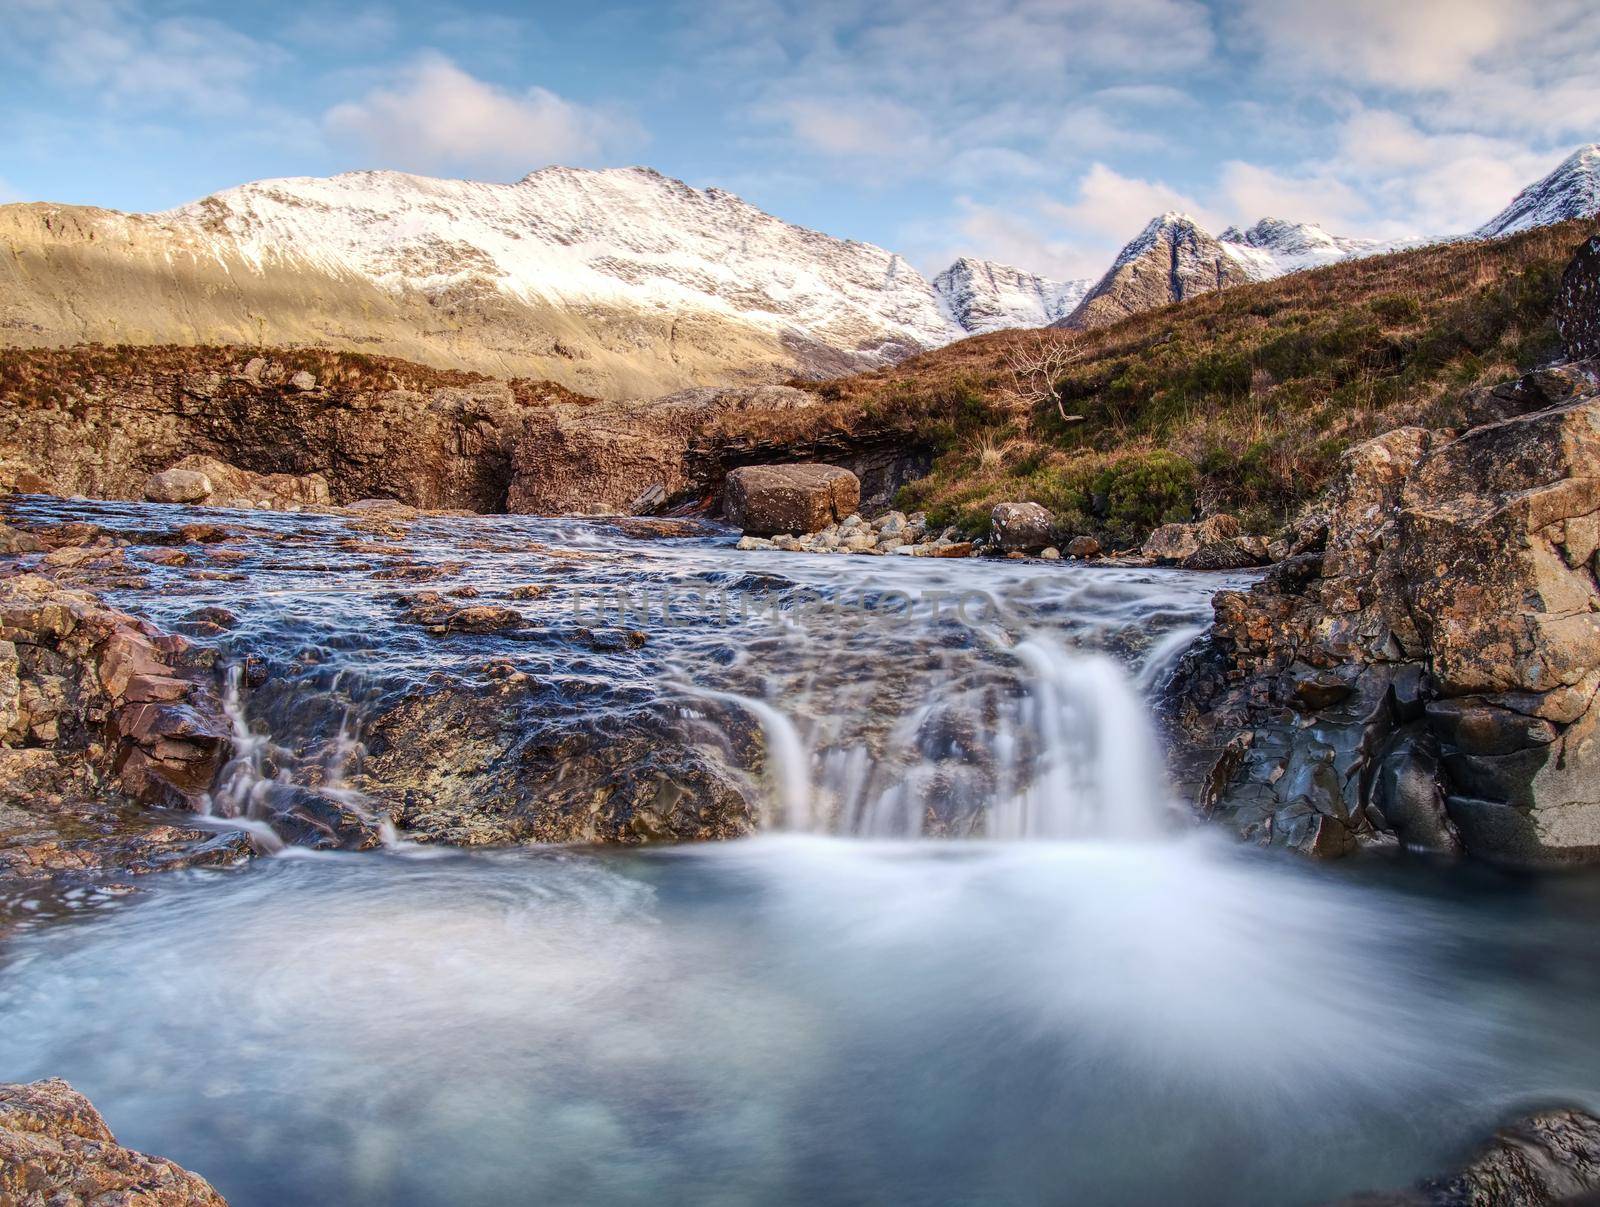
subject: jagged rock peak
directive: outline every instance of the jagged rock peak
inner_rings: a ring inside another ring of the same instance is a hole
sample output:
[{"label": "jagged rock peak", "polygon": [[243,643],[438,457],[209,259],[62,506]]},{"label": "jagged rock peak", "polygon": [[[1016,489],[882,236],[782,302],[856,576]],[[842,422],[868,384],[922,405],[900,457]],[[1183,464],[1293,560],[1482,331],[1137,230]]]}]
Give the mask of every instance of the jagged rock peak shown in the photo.
[{"label": "jagged rock peak", "polygon": [[1600,143],[1592,143],[1577,149],[1548,175],[1519,193],[1509,206],[1474,233],[1478,238],[1495,238],[1571,219],[1600,215]]},{"label": "jagged rock peak", "polygon": [[966,333],[975,334],[1015,327],[1039,327],[1051,324],[1067,316],[1089,290],[1089,280],[1057,281],[999,262],[963,256],[933,279],[934,289],[951,320]]}]

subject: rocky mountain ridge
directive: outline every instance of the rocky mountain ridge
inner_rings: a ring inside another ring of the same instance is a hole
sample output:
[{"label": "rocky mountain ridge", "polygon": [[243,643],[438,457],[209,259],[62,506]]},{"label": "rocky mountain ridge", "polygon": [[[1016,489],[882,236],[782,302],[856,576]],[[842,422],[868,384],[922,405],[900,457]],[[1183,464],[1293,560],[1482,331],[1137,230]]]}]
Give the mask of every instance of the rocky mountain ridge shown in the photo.
[{"label": "rocky mountain ridge", "polygon": [[[973,334],[1026,326],[1090,327],[1219,288],[1394,249],[1402,244],[1333,235],[1312,224],[1269,218],[1215,235],[1184,214],[1166,213],[1146,225],[1098,282],[1055,280],[1012,266],[965,256],[930,281],[893,251],[789,224],[718,188],[697,189],[644,167],[589,171],[550,166],[509,185],[437,179],[379,170],[240,185],[165,213],[139,214],[44,203],[0,205],[0,346],[33,347],[96,343],[320,347],[381,353],[442,368],[554,381],[583,393],[612,398],[657,396],[684,388],[835,376],[880,366]],[[1488,238],[1600,211],[1600,143],[1579,150],[1475,234]]]},{"label": "rocky mountain ridge", "polygon": [[933,279],[932,286],[953,322],[970,335],[1011,328],[1048,326],[1066,317],[1077,306],[1093,283],[1088,280],[1055,281],[997,261],[962,257]]}]

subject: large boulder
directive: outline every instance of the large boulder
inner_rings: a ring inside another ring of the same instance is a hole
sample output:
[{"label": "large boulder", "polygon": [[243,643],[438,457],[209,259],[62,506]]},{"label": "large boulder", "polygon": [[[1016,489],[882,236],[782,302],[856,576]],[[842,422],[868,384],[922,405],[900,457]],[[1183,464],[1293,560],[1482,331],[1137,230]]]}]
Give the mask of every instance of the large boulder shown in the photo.
[{"label": "large boulder", "polygon": [[1050,512],[1040,504],[1033,502],[1013,503],[1004,501],[993,508],[991,514],[992,533],[1000,547],[1009,551],[1038,551],[1051,543],[1054,521]]},{"label": "large boulder", "polygon": [[1600,860],[1600,592],[1595,575],[1600,532],[1600,390],[1556,406],[1473,428],[1459,436],[1402,428],[1350,450],[1314,524],[1322,543],[1280,563],[1249,591],[1218,593],[1211,643],[1191,657],[1176,683],[1177,709],[1192,730],[1228,738],[1207,780],[1205,807],[1247,836],[1317,854],[1337,854],[1374,841],[1466,851],[1521,866]]},{"label": "large boulder", "polygon": [[1556,307],[1557,327],[1567,355],[1574,360],[1600,357],[1600,234],[1590,238],[1580,249],[1564,273]]},{"label": "large boulder", "polygon": [[143,488],[144,498],[149,502],[179,504],[192,504],[204,502],[214,493],[215,486],[206,474],[197,470],[173,468],[150,475]]},{"label": "large boulder", "polygon": [[817,464],[790,464],[766,466],[743,466],[729,472],[725,486],[725,512],[729,521],[751,535],[806,534],[818,531],[855,513],[860,503],[860,482],[852,472],[837,466]]},{"label": "large boulder", "polygon": [[1214,571],[1233,570],[1262,565],[1268,560],[1265,540],[1243,534],[1237,519],[1230,515],[1218,514],[1194,523],[1173,522],[1158,527],[1139,550],[1142,557],[1158,565],[1177,566],[1185,569]]},{"label": "large boulder", "polygon": [[89,1100],[61,1079],[53,1078],[25,1084],[0,1084],[0,1203],[80,1207],[111,1203],[142,1207],[226,1207],[226,1201],[204,1178],[162,1158],[150,1156],[118,1145],[108,1126]]}]

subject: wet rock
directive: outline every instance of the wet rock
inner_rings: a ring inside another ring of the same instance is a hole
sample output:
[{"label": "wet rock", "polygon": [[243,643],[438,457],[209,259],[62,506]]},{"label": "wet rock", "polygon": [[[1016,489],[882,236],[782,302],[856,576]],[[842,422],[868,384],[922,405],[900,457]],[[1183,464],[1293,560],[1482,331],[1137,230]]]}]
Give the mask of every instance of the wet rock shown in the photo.
[{"label": "wet rock", "polygon": [[1086,560],[1099,556],[1103,549],[1101,542],[1092,536],[1080,535],[1072,539],[1067,545],[1065,551],[1068,556],[1080,560]]},{"label": "wet rock", "polygon": [[1031,502],[1017,503],[1006,502],[995,505],[991,512],[991,527],[996,542],[1002,549],[1029,552],[1035,552],[1050,544],[1055,520],[1050,512],[1040,504]]},{"label": "wet rock", "polygon": [[87,1207],[114,1204],[143,1207],[226,1207],[226,1200],[203,1178],[169,1161],[121,1147],[92,1103],[61,1079],[53,1078],[25,1084],[0,1085],[0,1202],[55,1207]]},{"label": "wet rock", "polygon": [[1573,360],[1600,357],[1600,234],[1590,238],[1583,244],[1564,272],[1556,306],[1556,322],[1567,356]]},{"label": "wet rock", "polygon": [[727,474],[725,506],[728,521],[751,535],[766,536],[782,533],[814,533],[855,513],[860,503],[860,482],[850,470],[823,464],[793,464],[785,465],[739,467]]},{"label": "wet rock", "polygon": [[1364,1194],[1341,1200],[1337,1207],[1551,1207],[1562,1204],[1594,1203],[1600,1196],[1600,1118],[1578,1109],[1553,1109],[1535,1113],[1501,1128],[1459,1171],[1429,1180],[1408,1191]]},{"label": "wet rock", "polygon": [[212,480],[204,473],[197,470],[173,468],[151,475],[144,484],[143,495],[146,500],[161,503],[199,503],[209,498],[216,491]]},{"label": "wet rock", "polygon": [[[1217,594],[1214,633],[1174,680],[1182,723],[1201,744],[1220,749],[1234,725],[1253,734],[1252,753],[1217,794],[1214,815],[1265,841],[1283,841],[1286,810],[1306,804],[1344,825],[1360,842],[1388,834],[1431,851],[1456,849],[1521,866],[1600,860],[1600,590],[1592,570],[1600,539],[1600,388],[1555,406],[1477,427],[1458,437],[1402,428],[1349,450],[1312,523],[1322,551],[1297,554],[1276,566],[1250,591]],[[1354,763],[1340,768],[1338,807],[1326,782],[1297,795],[1263,770],[1263,750],[1300,751],[1319,728],[1354,738]],[[1560,395],[1586,371],[1532,374],[1502,396]],[[1323,696],[1316,684],[1348,683],[1362,716],[1351,717],[1352,701]]]}]

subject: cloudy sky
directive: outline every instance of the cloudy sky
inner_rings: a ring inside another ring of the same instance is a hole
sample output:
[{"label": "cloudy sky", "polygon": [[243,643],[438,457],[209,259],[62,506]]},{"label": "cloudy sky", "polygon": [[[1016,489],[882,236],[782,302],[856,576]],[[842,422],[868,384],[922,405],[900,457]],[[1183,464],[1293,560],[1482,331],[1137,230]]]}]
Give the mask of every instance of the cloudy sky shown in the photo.
[{"label": "cloudy sky", "polygon": [[0,200],[55,200],[141,210],[166,208],[246,180],[374,167],[509,181],[543,165],[649,165],[698,185],[721,185],[785,219],[902,250],[926,270],[971,252],[1063,277],[1099,274],[1112,251],[1159,211],[1181,208],[1216,228],[1268,214],[1317,221],[1341,234],[1443,234],[1475,227],[1577,145],[1600,139],[1600,5],[1591,0],[675,0],[544,4],[376,2],[246,5],[177,0],[0,0]]}]

